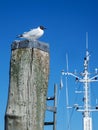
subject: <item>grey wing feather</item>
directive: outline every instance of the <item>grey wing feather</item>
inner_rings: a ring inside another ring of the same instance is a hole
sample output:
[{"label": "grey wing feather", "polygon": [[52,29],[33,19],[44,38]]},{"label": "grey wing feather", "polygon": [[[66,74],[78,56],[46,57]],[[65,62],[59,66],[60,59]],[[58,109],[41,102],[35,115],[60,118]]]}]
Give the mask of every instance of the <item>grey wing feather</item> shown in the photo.
[{"label": "grey wing feather", "polygon": [[27,33],[30,35],[35,35],[40,32],[36,29],[33,29]]}]

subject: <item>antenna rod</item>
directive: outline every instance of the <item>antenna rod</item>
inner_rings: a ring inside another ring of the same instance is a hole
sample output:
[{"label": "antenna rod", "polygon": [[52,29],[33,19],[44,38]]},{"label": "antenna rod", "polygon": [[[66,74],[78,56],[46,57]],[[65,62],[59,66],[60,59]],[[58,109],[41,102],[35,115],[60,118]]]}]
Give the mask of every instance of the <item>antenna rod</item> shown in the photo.
[{"label": "antenna rod", "polygon": [[66,67],[68,73],[68,54],[66,52]]},{"label": "antenna rod", "polygon": [[88,50],[88,32],[86,32],[86,50]]}]

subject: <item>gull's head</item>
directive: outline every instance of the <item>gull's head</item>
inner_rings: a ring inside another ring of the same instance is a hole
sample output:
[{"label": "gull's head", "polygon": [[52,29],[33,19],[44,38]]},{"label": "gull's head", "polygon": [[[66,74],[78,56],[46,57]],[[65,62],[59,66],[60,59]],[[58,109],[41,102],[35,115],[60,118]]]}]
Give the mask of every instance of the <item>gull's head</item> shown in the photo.
[{"label": "gull's head", "polygon": [[43,26],[40,26],[38,27],[42,30],[43,30],[47,29]]}]

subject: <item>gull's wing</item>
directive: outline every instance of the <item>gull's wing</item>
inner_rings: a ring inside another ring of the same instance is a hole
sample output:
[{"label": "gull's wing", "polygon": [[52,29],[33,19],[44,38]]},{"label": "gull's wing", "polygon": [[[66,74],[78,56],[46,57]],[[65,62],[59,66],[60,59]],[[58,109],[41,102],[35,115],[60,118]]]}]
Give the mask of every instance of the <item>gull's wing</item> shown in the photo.
[{"label": "gull's wing", "polygon": [[39,33],[39,32],[38,28],[34,29],[33,29],[26,33],[28,33],[28,35],[35,35]]}]

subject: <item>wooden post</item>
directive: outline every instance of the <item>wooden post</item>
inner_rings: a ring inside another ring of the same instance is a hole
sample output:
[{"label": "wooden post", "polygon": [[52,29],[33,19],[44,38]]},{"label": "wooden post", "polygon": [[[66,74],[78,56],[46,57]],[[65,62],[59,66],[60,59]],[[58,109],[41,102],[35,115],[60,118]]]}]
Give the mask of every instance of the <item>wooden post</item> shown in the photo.
[{"label": "wooden post", "polygon": [[12,45],[12,53],[10,67],[10,79],[9,92],[7,108],[5,116],[5,130],[43,130],[44,126],[44,121],[46,106],[47,87],[48,85],[49,65],[49,45],[39,41],[36,41],[30,42],[26,40],[22,41],[15,41]]}]

